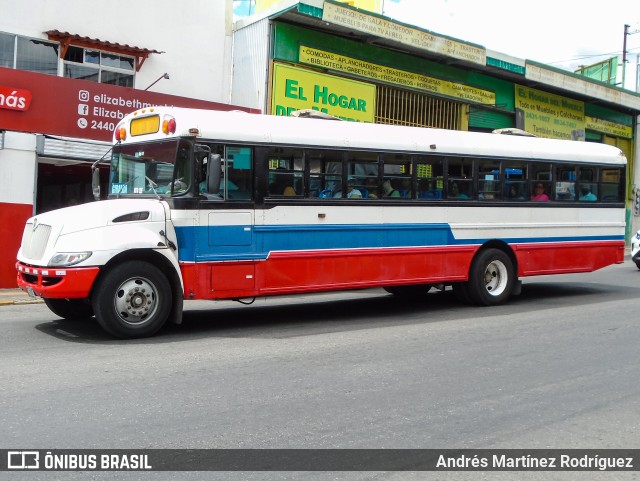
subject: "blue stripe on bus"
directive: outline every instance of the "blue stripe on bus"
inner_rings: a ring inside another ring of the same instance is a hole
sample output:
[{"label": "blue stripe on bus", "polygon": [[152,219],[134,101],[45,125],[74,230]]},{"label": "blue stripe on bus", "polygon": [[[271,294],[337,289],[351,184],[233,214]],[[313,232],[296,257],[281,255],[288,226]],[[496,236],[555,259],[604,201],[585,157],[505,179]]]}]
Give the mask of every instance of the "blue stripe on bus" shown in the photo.
[{"label": "blue stripe on bus", "polygon": [[[179,260],[185,262],[265,260],[270,252],[281,251],[376,248],[421,247],[455,245],[480,245],[490,238],[456,239],[448,223],[418,224],[284,225],[254,226],[196,226],[176,227],[179,248]],[[579,242],[592,241],[624,241],[624,234],[604,236],[526,237],[520,238],[497,238],[509,244],[518,243]]]}]

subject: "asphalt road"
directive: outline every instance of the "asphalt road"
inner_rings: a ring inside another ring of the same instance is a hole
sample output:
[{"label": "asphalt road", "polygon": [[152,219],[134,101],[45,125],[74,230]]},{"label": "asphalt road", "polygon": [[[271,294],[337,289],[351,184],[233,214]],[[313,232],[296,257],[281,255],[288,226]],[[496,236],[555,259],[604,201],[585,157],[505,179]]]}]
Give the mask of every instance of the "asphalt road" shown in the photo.
[{"label": "asphalt road", "polygon": [[[58,319],[42,304],[0,306],[0,446],[7,449],[120,448],[528,448],[638,448],[640,423],[640,326],[640,273],[630,261],[594,273],[524,279],[523,293],[502,307],[482,308],[459,305],[450,291],[429,293],[421,302],[399,301],[381,290],[257,300],[251,307],[225,302],[187,302],[184,324],[167,328],[154,338],[134,341],[113,340],[102,332],[95,321],[71,322]],[[209,473],[11,473],[10,479],[572,479],[601,479],[601,473]],[[613,479],[640,479],[635,473],[605,473]]]}]

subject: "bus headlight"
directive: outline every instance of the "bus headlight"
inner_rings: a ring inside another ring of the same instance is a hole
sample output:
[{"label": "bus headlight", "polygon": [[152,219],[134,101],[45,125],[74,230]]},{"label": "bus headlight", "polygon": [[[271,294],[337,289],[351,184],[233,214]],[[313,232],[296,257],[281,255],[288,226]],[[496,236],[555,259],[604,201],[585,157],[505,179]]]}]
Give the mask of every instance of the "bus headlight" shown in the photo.
[{"label": "bus headlight", "polygon": [[86,252],[77,252],[61,253],[57,253],[48,261],[48,266],[53,267],[65,267],[72,266],[81,262],[89,258],[92,254],[92,252],[88,251]]}]

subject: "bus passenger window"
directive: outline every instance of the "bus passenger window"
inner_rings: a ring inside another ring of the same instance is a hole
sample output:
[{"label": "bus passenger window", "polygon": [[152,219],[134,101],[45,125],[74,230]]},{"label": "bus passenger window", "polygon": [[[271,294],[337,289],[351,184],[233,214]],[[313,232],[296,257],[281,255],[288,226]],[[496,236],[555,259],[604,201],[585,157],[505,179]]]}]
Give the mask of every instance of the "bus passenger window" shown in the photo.
[{"label": "bus passenger window", "polygon": [[342,152],[333,150],[310,150],[305,153],[309,167],[309,196],[322,198],[326,199],[331,198],[341,189],[342,177]]},{"label": "bus passenger window", "polygon": [[483,160],[479,162],[478,175],[478,200],[496,200],[500,199],[502,194],[500,172],[500,161],[491,161]]},{"label": "bus passenger window", "polygon": [[521,201],[528,200],[529,198],[527,179],[527,165],[523,162],[517,162],[510,161],[503,163],[504,189],[504,194],[503,199],[510,201]]},{"label": "bus passenger window", "polygon": [[348,155],[347,171],[348,177],[354,179],[354,188],[361,193],[361,198],[376,199],[380,196],[378,185],[378,171],[379,169],[378,154],[369,152],[350,152]]},{"label": "bus passenger window", "polygon": [[224,166],[223,173],[224,177],[221,181],[221,185],[224,189],[225,195],[224,199],[246,201],[252,199],[252,149],[249,147],[244,147],[226,146],[225,151]]},{"label": "bus passenger window", "polygon": [[620,169],[602,169],[600,172],[600,200],[603,202],[619,202],[623,200],[624,184],[620,182],[623,177]]},{"label": "bus passenger window", "polygon": [[394,199],[392,198],[411,199],[415,198],[415,190],[412,184],[412,169],[411,156],[404,154],[384,154],[383,159],[383,175],[385,180],[382,185],[382,192],[383,198]]},{"label": "bus passenger window", "polygon": [[575,185],[576,175],[574,167],[556,166],[556,169],[555,200],[562,201],[574,201],[576,196]]},{"label": "bus passenger window", "polygon": [[435,157],[420,157],[416,163],[417,183],[417,197],[421,199],[442,199],[444,187],[443,181],[444,171],[444,158]]},{"label": "bus passenger window", "polygon": [[268,196],[293,196],[302,195],[304,191],[304,170],[302,149],[296,148],[276,147],[272,147],[269,152],[268,164],[269,168],[268,189]]},{"label": "bus passenger window", "polygon": [[448,177],[446,197],[450,199],[458,200],[463,199],[469,199],[473,197],[472,187],[473,179],[473,159],[457,157],[451,157],[447,159],[447,173]]},{"label": "bus passenger window", "polygon": [[588,167],[580,167],[578,179],[579,179],[578,198],[579,201],[593,202],[598,200],[598,186],[596,182],[597,180],[597,169]]}]

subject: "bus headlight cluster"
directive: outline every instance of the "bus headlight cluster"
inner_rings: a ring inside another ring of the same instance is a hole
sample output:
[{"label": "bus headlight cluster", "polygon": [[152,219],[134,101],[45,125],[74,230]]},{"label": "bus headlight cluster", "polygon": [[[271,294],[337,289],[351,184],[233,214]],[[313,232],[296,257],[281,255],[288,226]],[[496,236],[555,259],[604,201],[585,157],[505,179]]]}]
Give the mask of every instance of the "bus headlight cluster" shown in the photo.
[{"label": "bus headlight cluster", "polygon": [[66,267],[75,265],[89,258],[93,253],[89,251],[84,252],[79,252],[57,253],[48,261],[48,266],[53,267]]}]

